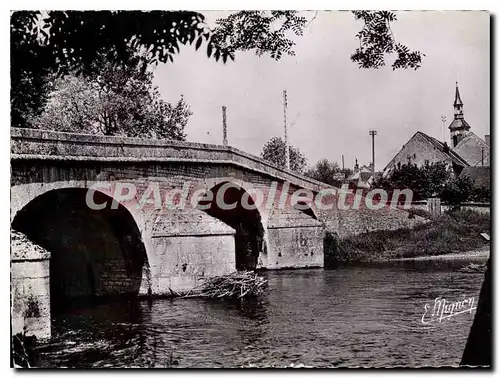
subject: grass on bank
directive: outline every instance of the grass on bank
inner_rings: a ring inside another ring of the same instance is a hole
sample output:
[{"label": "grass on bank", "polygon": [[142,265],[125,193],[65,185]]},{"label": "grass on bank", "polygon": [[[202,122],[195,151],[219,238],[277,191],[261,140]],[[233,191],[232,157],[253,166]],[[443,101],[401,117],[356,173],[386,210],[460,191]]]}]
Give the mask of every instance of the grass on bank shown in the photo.
[{"label": "grass on bank", "polygon": [[467,251],[483,247],[489,243],[480,234],[484,232],[490,233],[490,214],[482,214],[469,210],[453,210],[445,213],[438,219],[415,227],[389,231],[375,231],[352,236],[339,240],[333,234],[327,233],[324,242],[325,264],[327,268],[345,264],[362,263],[399,258],[409,258],[423,256],[439,255]]}]

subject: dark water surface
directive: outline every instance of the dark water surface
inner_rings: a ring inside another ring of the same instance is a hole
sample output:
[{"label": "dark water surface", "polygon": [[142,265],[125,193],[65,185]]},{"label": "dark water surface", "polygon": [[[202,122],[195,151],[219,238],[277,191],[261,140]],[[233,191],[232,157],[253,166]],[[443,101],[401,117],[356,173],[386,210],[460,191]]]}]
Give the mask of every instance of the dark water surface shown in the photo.
[{"label": "dark water surface", "polygon": [[287,366],[292,363],[318,367],[327,367],[456,366],[460,361],[475,312],[457,315],[431,327],[421,324],[425,303],[433,304],[436,297],[441,296],[452,302],[473,296],[477,304],[484,274],[463,274],[444,267],[419,269],[415,267],[388,267],[354,267],[335,270],[292,270],[260,273],[269,279],[268,293],[258,300],[233,302],[197,299],[184,299],[123,302],[69,310],[53,319],[53,341],[42,348],[38,367],[126,367],[130,366],[179,367],[232,367]]}]

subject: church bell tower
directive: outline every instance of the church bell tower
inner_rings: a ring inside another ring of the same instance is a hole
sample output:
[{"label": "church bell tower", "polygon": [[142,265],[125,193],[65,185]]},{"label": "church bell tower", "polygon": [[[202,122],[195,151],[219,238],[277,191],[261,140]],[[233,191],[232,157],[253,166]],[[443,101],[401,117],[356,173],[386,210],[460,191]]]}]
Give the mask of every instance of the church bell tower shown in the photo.
[{"label": "church bell tower", "polygon": [[463,103],[461,99],[457,81],[456,85],[455,100],[453,105],[455,110],[454,113],[454,119],[449,126],[451,137],[451,144],[454,148],[468,133],[470,129],[470,125],[465,121],[463,113]]}]

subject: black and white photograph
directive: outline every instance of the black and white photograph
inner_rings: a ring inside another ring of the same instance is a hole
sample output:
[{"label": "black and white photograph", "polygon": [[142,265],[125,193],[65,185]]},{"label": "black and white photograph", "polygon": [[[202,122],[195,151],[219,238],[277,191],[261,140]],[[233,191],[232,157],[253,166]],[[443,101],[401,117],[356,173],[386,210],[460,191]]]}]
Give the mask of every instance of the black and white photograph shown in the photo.
[{"label": "black and white photograph", "polygon": [[10,131],[10,369],[202,368],[275,369],[443,368],[492,370],[493,364],[492,174],[493,12],[486,10],[167,10],[53,10],[40,4],[44,10],[10,9]]}]

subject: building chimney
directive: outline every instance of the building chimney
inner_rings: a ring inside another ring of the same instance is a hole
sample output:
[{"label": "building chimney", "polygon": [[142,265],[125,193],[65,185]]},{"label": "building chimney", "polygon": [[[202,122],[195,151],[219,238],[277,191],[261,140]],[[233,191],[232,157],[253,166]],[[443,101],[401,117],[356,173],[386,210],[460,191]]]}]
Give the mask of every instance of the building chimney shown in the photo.
[{"label": "building chimney", "polygon": [[490,135],[485,135],[485,140],[487,145],[490,147]]},{"label": "building chimney", "polygon": [[449,154],[450,150],[450,149],[446,142],[444,142],[443,145],[443,152],[447,154]]}]

